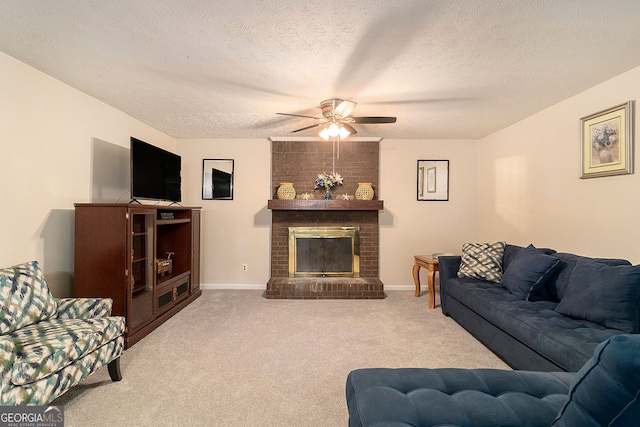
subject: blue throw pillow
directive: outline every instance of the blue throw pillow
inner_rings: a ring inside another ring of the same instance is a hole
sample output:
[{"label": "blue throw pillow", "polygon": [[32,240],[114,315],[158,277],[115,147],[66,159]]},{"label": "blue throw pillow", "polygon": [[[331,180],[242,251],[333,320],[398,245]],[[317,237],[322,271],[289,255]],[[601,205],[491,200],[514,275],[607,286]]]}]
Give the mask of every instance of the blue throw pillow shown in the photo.
[{"label": "blue throw pillow", "polygon": [[567,401],[552,424],[553,427],[594,426],[592,425],[615,427],[638,425],[640,409],[640,336],[619,334],[598,345],[591,359],[581,368],[572,381]]},{"label": "blue throw pillow", "polygon": [[514,295],[519,298],[529,301],[533,299],[533,294],[542,287],[560,265],[561,261],[557,258],[546,254],[536,249],[533,245],[529,246],[521,250],[519,254],[513,259],[505,271],[501,283],[506,288]]},{"label": "blue throw pillow", "polygon": [[560,313],[573,318],[588,320],[606,327],[620,330],[624,332],[633,333],[637,332],[640,326],[638,313],[640,294],[640,266],[608,266],[601,263],[578,260],[572,272],[564,296],[554,310]]}]

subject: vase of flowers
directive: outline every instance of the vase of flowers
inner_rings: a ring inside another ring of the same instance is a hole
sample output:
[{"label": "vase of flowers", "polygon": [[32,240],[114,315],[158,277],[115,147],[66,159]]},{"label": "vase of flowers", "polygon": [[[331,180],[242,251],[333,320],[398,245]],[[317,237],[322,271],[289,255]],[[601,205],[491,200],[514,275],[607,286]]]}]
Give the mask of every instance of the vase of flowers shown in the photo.
[{"label": "vase of flowers", "polygon": [[325,173],[319,174],[316,180],[314,189],[322,189],[325,191],[324,200],[331,200],[331,191],[333,187],[343,184],[343,179],[339,174],[335,173],[329,174]]}]

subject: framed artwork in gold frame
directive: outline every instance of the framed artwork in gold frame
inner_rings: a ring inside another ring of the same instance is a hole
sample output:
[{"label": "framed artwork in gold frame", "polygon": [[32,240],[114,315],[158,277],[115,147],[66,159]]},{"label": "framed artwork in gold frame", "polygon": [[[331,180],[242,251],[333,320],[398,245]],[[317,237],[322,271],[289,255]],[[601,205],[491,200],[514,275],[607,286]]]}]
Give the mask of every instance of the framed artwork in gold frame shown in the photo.
[{"label": "framed artwork in gold frame", "polygon": [[627,102],[582,118],[581,119],[581,179],[633,173],[633,101]]}]

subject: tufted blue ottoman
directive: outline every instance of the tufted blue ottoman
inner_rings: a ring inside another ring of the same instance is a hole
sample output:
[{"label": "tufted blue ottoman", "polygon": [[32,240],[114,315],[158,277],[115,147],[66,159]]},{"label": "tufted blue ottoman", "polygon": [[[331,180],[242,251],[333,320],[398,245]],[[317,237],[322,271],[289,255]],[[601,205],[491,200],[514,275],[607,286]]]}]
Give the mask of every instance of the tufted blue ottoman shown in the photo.
[{"label": "tufted blue ottoman", "polygon": [[346,392],[349,410],[349,423],[350,427],[371,426],[431,426],[440,425],[463,426],[549,426],[567,400],[567,395],[574,373],[535,373],[523,371],[446,369],[432,369],[406,368],[402,369],[364,369],[352,371],[348,376]]},{"label": "tufted blue ottoman", "polygon": [[354,370],[348,374],[346,390],[350,427],[451,426],[610,426],[623,427],[640,425],[640,335],[615,335],[599,345],[591,358],[578,373],[513,371],[489,369],[433,369],[411,368],[392,369],[378,368]]}]

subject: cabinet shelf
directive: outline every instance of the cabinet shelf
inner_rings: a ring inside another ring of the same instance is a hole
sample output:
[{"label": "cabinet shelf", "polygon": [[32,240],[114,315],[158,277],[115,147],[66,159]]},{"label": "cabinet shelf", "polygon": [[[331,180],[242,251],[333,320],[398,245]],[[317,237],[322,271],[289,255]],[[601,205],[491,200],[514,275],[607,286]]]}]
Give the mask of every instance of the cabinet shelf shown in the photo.
[{"label": "cabinet shelf", "polygon": [[159,286],[164,286],[164,284],[173,280],[176,278],[184,276],[185,274],[189,275],[190,271],[186,271],[184,272],[178,272],[174,274],[172,273],[168,273],[163,276],[161,275],[157,275],[156,281],[156,285]]},{"label": "cabinet shelf", "polygon": [[160,225],[167,225],[176,224],[189,223],[191,220],[188,218],[184,218],[186,219],[182,219],[162,220],[157,220],[157,224]]},{"label": "cabinet shelf", "polygon": [[145,290],[146,289],[144,285],[141,285],[137,286],[135,284],[132,290],[132,295],[135,295]]}]

